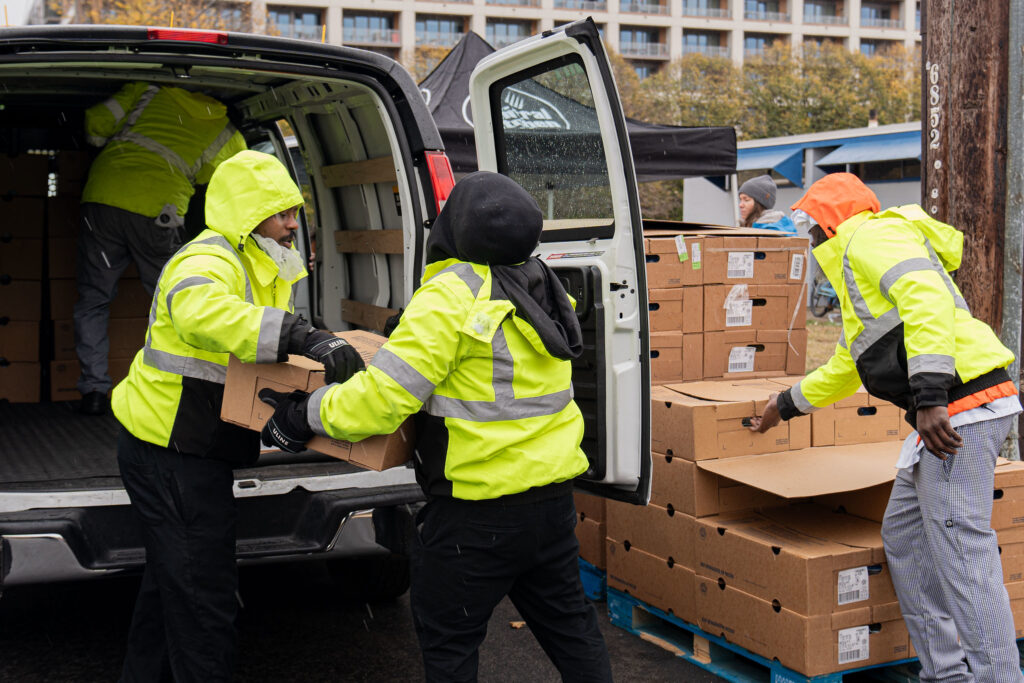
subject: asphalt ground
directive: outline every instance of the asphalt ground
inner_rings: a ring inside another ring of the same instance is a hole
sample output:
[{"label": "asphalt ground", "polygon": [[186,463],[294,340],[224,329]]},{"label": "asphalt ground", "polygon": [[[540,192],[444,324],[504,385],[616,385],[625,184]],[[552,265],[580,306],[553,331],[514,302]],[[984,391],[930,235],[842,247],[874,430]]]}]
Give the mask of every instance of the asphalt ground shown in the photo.
[{"label": "asphalt ground", "polygon": [[[240,573],[240,594],[244,605],[239,622],[240,636],[237,681],[355,681],[368,683],[422,680],[422,666],[406,595],[389,603],[370,605],[346,602],[339,597],[322,562],[243,567]],[[116,681],[138,582],[136,576],[101,580],[7,589],[0,599],[0,681],[31,683],[38,681]],[[511,627],[520,617],[507,599],[495,610],[480,655],[480,680],[545,682],[561,680],[528,629]],[[721,680],[651,643],[611,625],[604,602],[595,603],[617,681],[680,682],[700,683]]]}]

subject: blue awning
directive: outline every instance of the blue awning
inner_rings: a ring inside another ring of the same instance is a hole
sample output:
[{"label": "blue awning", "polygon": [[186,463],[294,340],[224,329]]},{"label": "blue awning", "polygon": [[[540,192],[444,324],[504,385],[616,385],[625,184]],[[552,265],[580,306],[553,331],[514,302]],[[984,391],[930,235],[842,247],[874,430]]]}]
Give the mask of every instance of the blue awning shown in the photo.
[{"label": "blue awning", "polygon": [[841,165],[873,162],[921,159],[921,133],[915,132],[911,134],[898,137],[883,136],[879,139],[850,142],[842,145],[818,161],[817,166]]},{"label": "blue awning", "polygon": [[757,170],[774,170],[798,187],[802,187],[803,147],[790,147],[782,149],[774,148],[743,148],[737,149],[737,171]]}]

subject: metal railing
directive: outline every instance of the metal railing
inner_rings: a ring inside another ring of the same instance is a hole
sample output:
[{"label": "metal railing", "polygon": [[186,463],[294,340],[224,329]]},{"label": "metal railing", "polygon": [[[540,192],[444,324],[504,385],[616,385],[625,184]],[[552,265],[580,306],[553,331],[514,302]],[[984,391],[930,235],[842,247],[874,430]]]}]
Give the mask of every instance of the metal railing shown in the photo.
[{"label": "metal railing", "polygon": [[348,27],[343,27],[343,43],[350,44],[391,45],[400,45],[401,42],[400,31],[396,29],[379,29]]},{"label": "metal railing", "polygon": [[594,1],[590,0],[554,0],[554,9],[566,9],[592,11],[607,11],[607,2],[603,0]]},{"label": "metal railing", "polygon": [[632,2],[626,2],[620,3],[620,11],[626,13],[655,14],[669,14],[669,7],[660,3]]},{"label": "metal railing", "polygon": [[320,41],[323,35],[323,25],[287,24],[284,25],[278,24],[274,26],[281,36],[299,39]]},{"label": "metal railing", "polygon": [[688,45],[684,43],[682,47],[683,54],[701,54],[712,57],[729,57],[729,48],[725,46],[697,45]]},{"label": "metal railing", "polygon": [[506,36],[488,36],[487,40],[494,48],[499,49],[506,46],[520,41],[528,37],[528,35],[516,36],[504,35]]},{"label": "metal railing", "polygon": [[804,12],[804,22],[807,23],[834,25],[844,25],[848,24],[848,20],[846,16],[841,14],[837,15],[815,14],[816,13]]},{"label": "metal railing", "polygon": [[762,11],[745,11],[744,15],[745,19],[752,20],[758,20],[780,22],[790,22],[789,13]]},{"label": "metal railing", "polygon": [[715,18],[730,18],[731,14],[730,10],[726,8],[709,8],[697,7],[689,5],[684,2],[682,9],[682,16]]},{"label": "metal railing", "polygon": [[415,40],[416,45],[434,45],[447,47],[456,45],[462,39],[465,34],[461,32],[447,32],[425,31],[423,32],[417,32]]},{"label": "metal railing", "polygon": [[861,17],[861,27],[885,28],[902,29],[903,27],[903,21],[899,19],[888,19],[872,17]]},{"label": "metal railing", "polygon": [[759,47],[753,48],[745,47],[744,50],[744,55],[746,58],[757,57],[763,56],[765,54],[767,47]]},{"label": "metal railing", "polygon": [[490,5],[523,6],[530,7],[539,7],[541,4],[540,0],[486,0],[486,3]]},{"label": "metal railing", "polygon": [[667,58],[669,55],[668,45],[663,43],[645,42],[621,42],[619,49],[620,53],[624,56],[647,58]]}]

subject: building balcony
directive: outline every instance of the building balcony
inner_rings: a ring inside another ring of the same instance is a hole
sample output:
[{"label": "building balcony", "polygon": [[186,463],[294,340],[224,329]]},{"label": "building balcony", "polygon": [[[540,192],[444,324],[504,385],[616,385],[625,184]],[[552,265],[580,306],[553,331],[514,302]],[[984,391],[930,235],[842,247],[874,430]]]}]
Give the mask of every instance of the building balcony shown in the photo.
[{"label": "building balcony", "polygon": [[400,31],[393,29],[378,29],[345,27],[343,30],[343,43],[347,45],[366,45],[396,47],[401,47],[401,42]]},{"label": "building balcony", "polygon": [[729,48],[725,46],[699,45],[691,45],[683,44],[682,49],[682,54],[701,54],[710,57],[729,57]]},{"label": "building balcony", "polygon": [[528,7],[540,7],[541,3],[540,0],[486,0],[487,5],[521,6]]},{"label": "building balcony", "polygon": [[603,0],[554,0],[554,9],[561,9],[578,10],[589,11],[607,11],[607,2]]},{"label": "building balcony", "polygon": [[417,32],[415,40],[416,45],[430,45],[446,47],[451,47],[457,44],[463,38],[465,34],[461,32]]},{"label": "building balcony", "polygon": [[489,36],[487,40],[495,49],[499,49],[525,39],[530,36],[502,36],[498,37],[494,36]]},{"label": "building balcony", "polygon": [[829,15],[805,13],[803,19],[805,23],[828,25],[848,25],[848,20],[845,15]]},{"label": "building balcony", "polygon": [[292,25],[276,25],[275,27],[280,36],[296,39],[320,41],[323,36],[323,25],[314,25],[294,24]]},{"label": "building balcony", "polygon": [[903,29],[903,21],[899,19],[887,19],[871,17],[861,17],[861,27],[870,28]]},{"label": "building balcony", "polygon": [[669,57],[669,50],[668,45],[664,43],[642,42],[622,42],[619,47],[620,54],[626,57],[643,58],[651,58],[664,59]]},{"label": "building balcony", "polygon": [[620,3],[620,11],[624,13],[655,14],[665,15],[669,14],[669,6],[657,3],[635,2],[624,1]]},{"label": "building balcony", "polygon": [[731,11],[726,8],[703,8],[690,6],[684,3],[682,10],[682,15],[690,17],[701,17],[727,19],[731,18]]},{"label": "building balcony", "polygon": [[761,11],[745,11],[744,14],[745,19],[750,20],[754,20],[778,22],[790,22],[789,13]]},{"label": "building balcony", "polygon": [[762,46],[754,48],[748,47],[744,49],[744,58],[750,58],[761,57],[765,55],[767,48]]}]

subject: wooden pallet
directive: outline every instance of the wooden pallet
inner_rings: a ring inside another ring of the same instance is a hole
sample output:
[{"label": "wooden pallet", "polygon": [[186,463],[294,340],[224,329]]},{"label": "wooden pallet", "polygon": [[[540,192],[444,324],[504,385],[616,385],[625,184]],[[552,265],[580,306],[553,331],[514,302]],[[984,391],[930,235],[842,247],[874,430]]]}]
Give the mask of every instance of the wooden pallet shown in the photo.
[{"label": "wooden pallet", "polygon": [[610,617],[612,623],[726,680],[736,683],[835,683],[861,681],[885,681],[911,683],[917,680],[914,659],[909,659],[818,676],[809,677],[786,668],[777,662],[756,654],[716,636],[707,633],[695,626],[619,591],[609,588],[606,593]]},{"label": "wooden pallet", "polygon": [[598,568],[589,562],[580,558],[578,560],[580,572],[580,576],[585,595],[590,599],[596,601],[604,601],[606,597],[607,586],[606,581],[606,572]]}]

